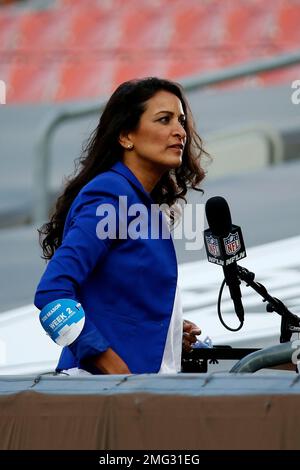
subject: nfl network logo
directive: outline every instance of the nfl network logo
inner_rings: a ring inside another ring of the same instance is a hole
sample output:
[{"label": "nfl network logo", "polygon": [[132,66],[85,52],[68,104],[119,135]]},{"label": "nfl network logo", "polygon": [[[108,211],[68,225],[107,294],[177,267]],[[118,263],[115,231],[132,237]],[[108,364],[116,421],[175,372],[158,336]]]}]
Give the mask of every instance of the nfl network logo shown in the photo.
[{"label": "nfl network logo", "polygon": [[220,256],[220,252],[218,242],[217,238],[216,240],[211,234],[210,236],[206,236],[207,247],[210,254],[214,256]]},{"label": "nfl network logo", "polygon": [[6,85],[4,81],[2,80],[0,80],[0,105],[5,104],[6,104]]},{"label": "nfl network logo", "polygon": [[228,237],[226,238],[224,238],[225,250],[227,255],[233,255],[237,253],[240,250],[241,246],[239,235],[237,232],[235,233],[230,233]]}]

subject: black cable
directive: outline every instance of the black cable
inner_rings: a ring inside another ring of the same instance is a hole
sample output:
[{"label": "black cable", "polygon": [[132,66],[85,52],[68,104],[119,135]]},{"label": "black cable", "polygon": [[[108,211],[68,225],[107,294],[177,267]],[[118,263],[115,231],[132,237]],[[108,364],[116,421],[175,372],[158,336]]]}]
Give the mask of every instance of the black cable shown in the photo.
[{"label": "black cable", "polygon": [[227,325],[224,321],[222,317],[221,308],[221,303],[222,295],[225,283],[226,283],[225,279],[224,279],[221,285],[219,293],[218,300],[217,311],[219,319],[222,325],[228,330],[234,332],[238,331],[242,328],[243,324],[243,322],[240,322],[240,325],[236,328],[232,328]]}]

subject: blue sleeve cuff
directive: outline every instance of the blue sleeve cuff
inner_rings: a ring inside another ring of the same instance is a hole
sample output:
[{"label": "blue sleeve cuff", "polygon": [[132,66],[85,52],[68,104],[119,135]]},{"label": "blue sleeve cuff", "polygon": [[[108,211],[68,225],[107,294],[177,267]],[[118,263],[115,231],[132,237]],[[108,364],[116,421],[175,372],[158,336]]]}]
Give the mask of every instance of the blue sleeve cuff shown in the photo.
[{"label": "blue sleeve cuff", "polygon": [[84,328],[78,337],[73,343],[68,346],[72,353],[76,358],[80,364],[84,363],[87,359],[91,357],[96,356],[107,350],[111,346],[108,342],[95,327],[86,316]]}]

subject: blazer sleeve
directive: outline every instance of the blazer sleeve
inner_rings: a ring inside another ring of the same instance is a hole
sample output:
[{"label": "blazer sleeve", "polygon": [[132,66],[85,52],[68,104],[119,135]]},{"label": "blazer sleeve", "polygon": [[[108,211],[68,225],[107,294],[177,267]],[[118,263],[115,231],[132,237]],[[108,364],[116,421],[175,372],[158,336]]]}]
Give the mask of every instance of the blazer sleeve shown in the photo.
[{"label": "blazer sleeve", "polygon": [[[69,298],[78,301],[78,293],[82,284],[87,278],[96,265],[100,262],[110,248],[113,239],[101,239],[97,236],[96,229],[101,218],[95,214],[100,204],[110,203],[116,212],[116,220],[118,219],[117,208],[117,197],[107,194],[92,191],[91,193],[85,194],[79,198],[80,200],[72,211],[71,221],[67,232],[60,247],[56,251],[54,255],[48,264],[37,288],[34,301],[37,308],[41,309],[50,302],[62,298]],[[68,347],[80,363],[88,357],[94,356],[106,350],[109,346],[108,342],[95,326],[90,318],[86,314],[84,327],[78,338]]]}]

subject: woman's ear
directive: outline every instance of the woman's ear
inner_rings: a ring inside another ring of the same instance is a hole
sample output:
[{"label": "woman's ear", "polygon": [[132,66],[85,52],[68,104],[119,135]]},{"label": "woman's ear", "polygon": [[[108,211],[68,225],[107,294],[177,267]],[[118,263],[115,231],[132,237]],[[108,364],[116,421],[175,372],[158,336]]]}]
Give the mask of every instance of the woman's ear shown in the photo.
[{"label": "woman's ear", "polygon": [[120,144],[124,149],[131,150],[133,149],[133,143],[132,143],[128,134],[121,133],[119,137],[119,142]]}]

